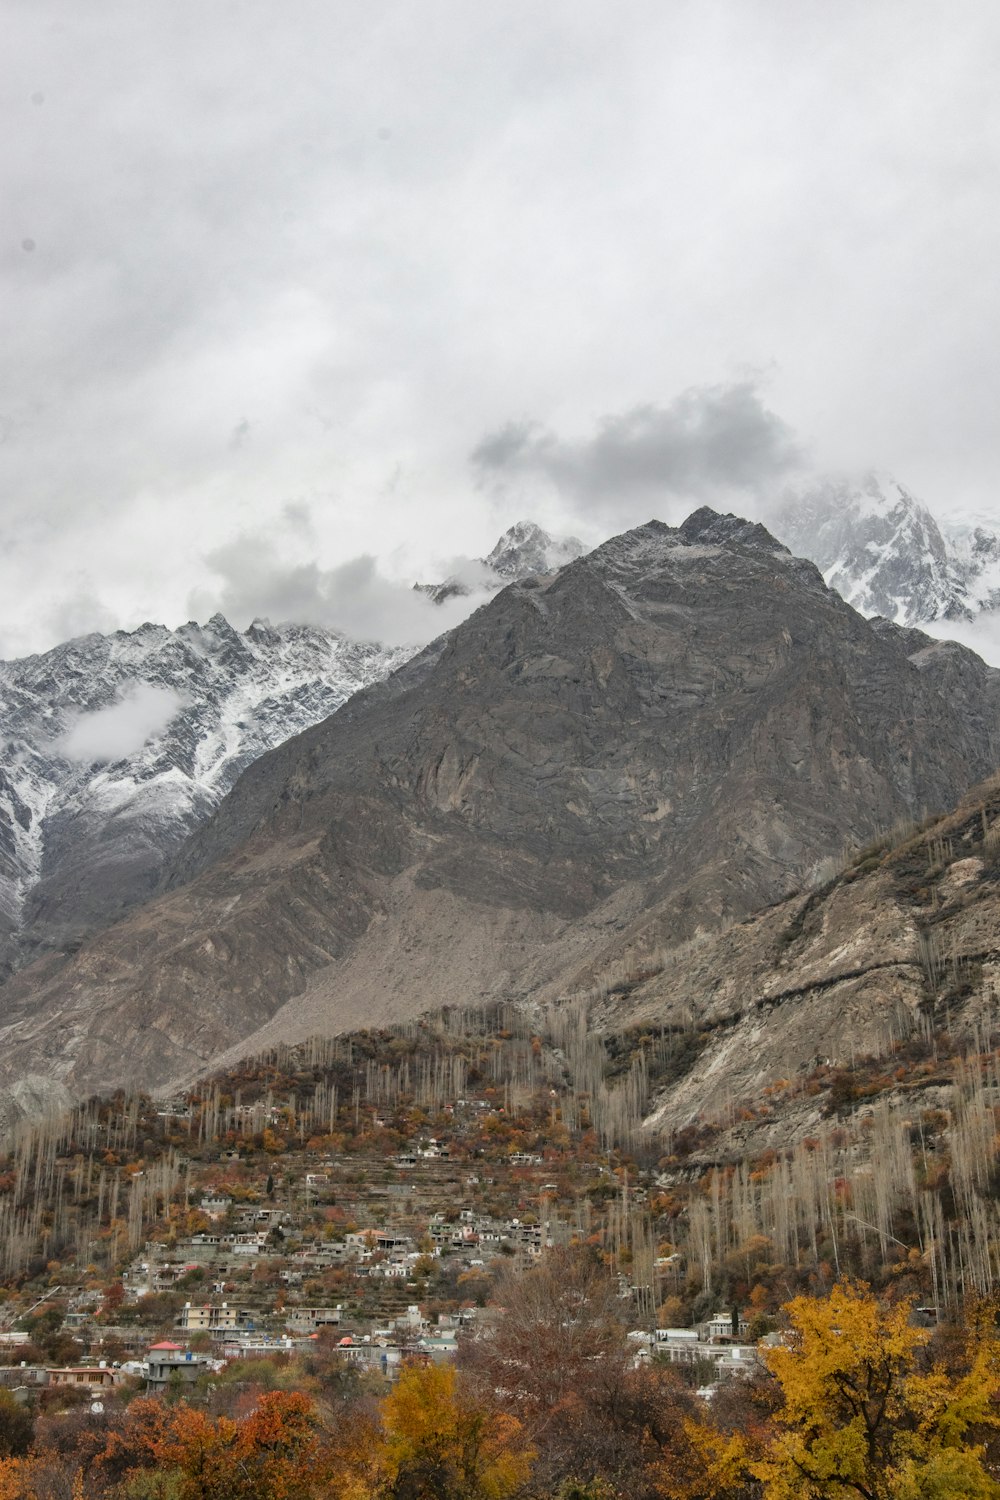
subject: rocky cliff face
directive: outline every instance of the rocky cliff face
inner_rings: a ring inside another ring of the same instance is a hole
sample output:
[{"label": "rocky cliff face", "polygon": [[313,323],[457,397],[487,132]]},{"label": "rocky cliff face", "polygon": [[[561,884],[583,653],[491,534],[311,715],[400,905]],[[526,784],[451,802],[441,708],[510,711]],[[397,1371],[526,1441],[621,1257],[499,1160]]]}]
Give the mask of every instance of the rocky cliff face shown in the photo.
[{"label": "rocky cliff face", "polygon": [[815,1068],[850,1070],[867,1058],[891,1057],[894,1044],[942,1030],[968,1045],[994,1034],[1000,971],[1000,779],[994,777],[970,791],[954,811],[919,828],[895,827],[855,854],[830,879],[728,929],[658,953],[634,947],[614,970],[618,991],[603,1006],[602,1021],[611,1029],[644,1024],[697,1033],[702,1045],[696,1062],[684,1078],[661,1096],[648,1122],[659,1129],[676,1130],[698,1121],[718,1127],[711,1150],[724,1156],[760,1152],[817,1129],[825,1099],[795,1089]]},{"label": "rocky cliff face", "polygon": [[254,763],[174,862],[165,892],[64,960],[51,956],[12,978],[3,993],[2,1065],[8,1078],[42,1070],[79,1092],[131,1079],[153,1084],[201,1073],[231,1050],[398,1018],[444,1002],[496,996],[545,999],[567,991],[623,941],[674,940],[787,895],[823,859],[881,825],[949,803],[993,766],[999,676],[966,650],[866,622],[760,527],[702,510],[676,530],[655,522],[616,538],[553,575],[513,584],[380,685],[355,695],[337,714]]}]

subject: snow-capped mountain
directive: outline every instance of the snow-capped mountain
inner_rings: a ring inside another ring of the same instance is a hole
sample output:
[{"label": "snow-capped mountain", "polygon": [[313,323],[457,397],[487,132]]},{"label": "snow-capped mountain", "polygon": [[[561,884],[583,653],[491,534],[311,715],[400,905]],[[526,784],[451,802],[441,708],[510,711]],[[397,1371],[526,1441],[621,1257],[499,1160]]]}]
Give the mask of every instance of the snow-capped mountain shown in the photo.
[{"label": "snow-capped mountain", "polygon": [[510,528],[500,539],[484,561],[484,565],[505,583],[519,580],[531,574],[542,574],[553,571],[583,555],[586,549],[581,541],[574,536],[554,538],[531,521],[521,521]]},{"label": "snow-capped mountain", "polygon": [[[676,528],[654,520],[614,538],[557,574],[506,588],[396,674],[391,689],[372,688],[305,734],[259,758],[183,848],[158,896],[92,938],[78,955],[49,955],[5,984],[0,1012],[0,1090],[41,1071],[77,1096],[117,1086],[174,1087],[278,1043],[412,1018],[431,1005],[517,1000],[530,1005],[585,989],[610,972],[650,974],[642,959],[665,943],[739,919],[791,892],[822,860],[927,807],[941,806],[993,768],[1000,717],[1000,674],[971,655],[882,622],[874,629],[759,525],[702,508]],[[772,1024],[771,1067],[792,1031],[808,1059],[836,1022],[845,1048],[865,1031],[855,967],[838,989],[826,966],[797,1019],[781,1011]],[[741,993],[722,956],[701,990],[730,986],[709,1020],[717,1031],[744,1017],[763,1036],[755,996],[782,996],[783,951],[816,943],[802,902],[790,941],[791,911],[761,939],[772,987]],[[886,955],[895,967],[870,1009],[873,1036],[902,970],[918,968],[901,948]],[[843,921],[824,952],[843,956],[851,925]],[[670,1017],[686,1025],[684,984]],[[900,915],[916,952],[912,906]],[[924,977],[917,972],[910,984],[918,1010]]]},{"label": "snow-capped mountain", "polygon": [[879,615],[907,627],[937,620],[967,620],[1000,604],[1000,538],[980,529],[963,536],[948,534],[928,509],[901,484],[887,476],[871,473],[856,481],[843,478],[822,479],[786,501],[767,518],[772,529],[793,552],[813,560],[821,570],[828,585],[866,616]]},{"label": "snow-capped mountain", "polygon": [[1000,609],[1000,536],[981,527],[949,533],[949,543],[967,581],[970,611],[976,613]]},{"label": "snow-capped mountain", "polygon": [[574,536],[555,538],[529,519],[516,523],[503,534],[489,554],[473,564],[473,576],[450,576],[440,583],[414,585],[439,603],[456,596],[467,596],[477,589],[492,593],[510,583],[532,575],[541,575],[555,570],[583,555],[586,549],[581,541]]},{"label": "snow-capped mountain", "polygon": [[[32,657],[0,664],[0,976],[47,948],[71,946],[153,892],[165,864],[232,787],[243,770],[265,752],[329,716],[354,692],[383,678],[409,658],[417,647],[358,642],[319,627],[256,621],[242,634],[218,614],[203,625],[191,622],[175,630],[149,623],[132,632],[87,635]],[[502,537],[483,568],[495,589],[583,551],[579,543],[555,541],[531,523],[519,523]]]},{"label": "snow-capped mountain", "polygon": [[[204,625],[189,623],[175,630],[150,623],[131,633],[91,634],[37,656],[0,664],[0,714],[5,742],[0,758],[0,920],[7,935],[6,967],[25,956],[18,948],[66,944],[151,892],[165,861],[259,755],[335,711],[352,692],[385,676],[412,651],[352,641],[315,627],[254,625],[241,634],[218,614]],[[25,946],[18,939],[24,928],[32,930]]]}]

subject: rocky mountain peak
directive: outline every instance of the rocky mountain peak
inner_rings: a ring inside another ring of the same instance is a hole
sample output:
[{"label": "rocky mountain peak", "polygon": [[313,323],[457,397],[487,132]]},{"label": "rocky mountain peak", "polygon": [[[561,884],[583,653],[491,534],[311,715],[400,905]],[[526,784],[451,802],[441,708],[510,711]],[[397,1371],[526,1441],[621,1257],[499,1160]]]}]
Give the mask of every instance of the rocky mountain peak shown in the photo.
[{"label": "rocky mountain peak", "polygon": [[531,520],[523,520],[516,523],[505,532],[484,560],[485,565],[504,581],[512,581],[536,574],[547,573],[562,566],[583,554],[585,550],[583,544],[574,536],[555,538]]},{"label": "rocky mountain peak", "polygon": [[1000,605],[1000,540],[981,528],[965,539],[948,537],[928,508],[905,487],[889,475],[873,472],[857,477],[835,477],[818,480],[783,501],[768,522],[793,551],[816,562],[829,585],[863,614],[883,616],[901,625],[914,625],[938,619],[971,619],[980,610]]},{"label": "rocky mountain peak", "polygon": [[746,520],[731,513],[721,514],[707,506],[703,506],[688,516],[678,529],[685,542],[692,545],[734,545],[755,547],[772,552],[788,552],[788,548],[776,540],[762,524]]}]

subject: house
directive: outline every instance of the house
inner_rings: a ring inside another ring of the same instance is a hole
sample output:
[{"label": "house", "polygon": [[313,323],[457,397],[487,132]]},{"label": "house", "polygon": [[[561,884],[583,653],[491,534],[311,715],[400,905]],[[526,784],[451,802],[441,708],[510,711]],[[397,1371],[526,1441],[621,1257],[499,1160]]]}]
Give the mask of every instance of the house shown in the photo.
[{"label": "house", "polygon": [[685,1328],[661,1328],[656,1330],[656,1347],[658,1355],[667,1357],[671,1363],[682,1364],[692,1364],[705,1357],[708,1351],[699,1339],[697,1330]]},{"label": "house", "polygon": [[[746,1376],[752,1372],[758,1361],[756,1347],[751,1344],[741,1344],[732,1340],[731,1325],[727,1319],[728,1337],[709,1340],[701,1337],[699,1329],[677,1328],[657,1329],[655,1335],[655,1350],[660,1358],[666,1357],[672,1363],[693,1365],[701,1360],[715,1365],[716,1381],[736,1376]],[[709,1324],[701,1325],[701,1330],[711,1326],[716,1320],[710,1320]]]},{"label": "house", "polygon": [[286,1327],[292,1332],[312,1332],[324,1327],[340,1326],[342,1307],[338,1305],[334,1307],[310,1307],[294,1306],[286,1309]]},{"label": "house", "polygon": [[316,1338],[315,1334],[298,1337],[287,1334],[281,1335],[249,1332],[226,1334],[219,1351],[224,1359],[259,1358],[274,1354],[287,1354],[312,1347],[310,1340]]},{"label": "house", "polygon": [[742,1335],[746,1335],[748,1326],[745,1320],[733,1313],[720,1311],[705,1323],[698,1325],[698,1329],[703,1338],[710,1342],[723,1341],[734,1341]]},{"label": "house", "polygon": [[398,1345],[381,1341],[359,1340],[346,1335],[336,1346],[335,1351],[346,1363],[381,1374],[384,1378],[394,1381],[399,1378],[402,1367],[403,1350]]},{"label": "house", "polygon": [[47,1369],[48,1382],[49,1386],[76,1387],[92,1391],[98,1391],[112,1388],[117,1382],[118,1372],[102,1363],[96,1366],[75,1366],[52,1368]]},{"label": "house", "polygon": [[454,1331],[448,1331],[433,1335],[425,1334],[418,1339],[417,1346],[419,1352],[426,1354],[434,1364],[453,1361],[457,1353],[457,1341]]},{"label": "house", "polygon": [[207,1357],[194,1354],[188,1349],[168,1341],[161,1341],[149,1349],[147,1357],[147,1390],[153,1393],[165,1391],[174,1384],[192,1384],[211,1364]]},{"label": "house", "polygon": [[202,1197],[199,1203],[199,1209],[211,1218],[223,1217],[227,1213],[233,1201],[229,1195],[212,1193]]},{"label": "house", "polygon": [[412,1238],[408,1235],[385,1230],[375,1232],[375,1250],[386,1254],[396,1251],[412,1249]]},{"label": "house", "polygon": [[208,1304],[197,1305],[187,1302],[178,1319],[178,1326],[186,1332],[195,1332],[236,1329],[243,1323],[243,1315],[240,1309],[224,1301],[219,1305]]},{"label": "house", "polygon": [[405,1313],[398,1316],[393,1320],[396,1330],[402,1332],[410,1334],[417,1334],[423,1332],[427,1326],[427,1320],[421,1312],[419,1304],[409,1304]]}]

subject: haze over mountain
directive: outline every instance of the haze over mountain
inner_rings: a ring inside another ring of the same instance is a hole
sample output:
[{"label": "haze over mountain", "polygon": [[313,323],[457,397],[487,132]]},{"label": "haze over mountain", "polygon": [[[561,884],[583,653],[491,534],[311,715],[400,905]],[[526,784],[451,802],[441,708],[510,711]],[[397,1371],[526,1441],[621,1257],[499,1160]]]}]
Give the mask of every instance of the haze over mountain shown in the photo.
[{"label": "haze over mountain", "polygon": [[792,556],[759,525],[701,510],[676,529],[654,521],[614,539],[552,575],[512,584],[387,680],[354,696],[338,713],[256,761],[172,863],[165,892],[64,959],[52,953],[15,976],[3,989],[2,1057],[6,1080],[42,1071],[78,1092],[129,1081],[160,1084],[202,1073],[229,1050],[415,1014],[431,1005],[494,997],[544,999],[576,988],[623,944],[677,939],[785,896],[846,841],[928,808],[945,808],[994,766],[1000,714],[1000,676],[966,649],[865,620],[825,586],[815,566]]}]

